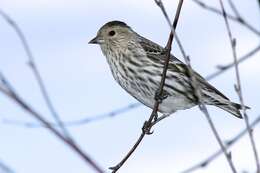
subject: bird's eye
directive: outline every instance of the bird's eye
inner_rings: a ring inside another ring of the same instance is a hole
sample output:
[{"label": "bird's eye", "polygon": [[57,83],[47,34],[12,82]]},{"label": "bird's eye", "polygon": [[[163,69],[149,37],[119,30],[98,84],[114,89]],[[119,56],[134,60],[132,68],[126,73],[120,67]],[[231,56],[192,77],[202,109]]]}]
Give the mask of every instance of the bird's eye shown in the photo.
[{"label": "bird's eye", "polygon": [[111,31],[107,34],[110,36],[114,36],[115,35],[115,31],[111,30],[113,31]]}]

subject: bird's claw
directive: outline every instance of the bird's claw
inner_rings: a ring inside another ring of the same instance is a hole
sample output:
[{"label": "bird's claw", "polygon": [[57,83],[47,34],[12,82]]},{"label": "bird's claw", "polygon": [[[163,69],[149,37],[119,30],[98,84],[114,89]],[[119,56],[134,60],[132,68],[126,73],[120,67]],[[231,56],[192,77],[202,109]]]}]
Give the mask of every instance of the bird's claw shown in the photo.
[{"label": "bird's claw", "polygon": [[159,91],[156,91],[155,96],[155,100],[160,103],[162,103],[162,101],[168,97],[168,94],[164,93],[163,92],[161,95]]},{"label": "bird's claw", "polygon": [[118,165],[110,167],[108,168],[113,171],[112,172],[112,173],[116,172],[121,166],[119,163]]},{"label": "bird's claw", "polygon": [[153,134],[153,131],[151,131],[152,123],[147,121],[145,121],[145,122],[142,129],[143,133],[147,134],[145,135],[149,135]]},{"label": "bird's claw", "polygon": [[[153,121],[152,122],[156,122],[158,119],[158,114],[156,112],[153,118]],[[154,123],[150,123],[152,124]]]}]

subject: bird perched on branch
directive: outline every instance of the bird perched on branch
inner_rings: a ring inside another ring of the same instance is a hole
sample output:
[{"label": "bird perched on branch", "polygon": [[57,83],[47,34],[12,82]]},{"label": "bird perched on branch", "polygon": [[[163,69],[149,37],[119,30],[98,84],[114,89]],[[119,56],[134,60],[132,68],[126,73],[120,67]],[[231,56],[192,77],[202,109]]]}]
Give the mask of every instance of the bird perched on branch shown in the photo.
[{"label": "bird perched on branch", "polygon": [[[89,42],[92,44],[99,44],[103,53],[104,54],[109,65],[114,78],[122,88],[139,101],[148,107],[153,108],[155,101],[155,96],[160,84],[164,64],[166,57],[166,52],[164,48],[157,44],[141,36],[125,23],[120,21],[111,21],[102,26],[99,30],[96,37]],[[194,94],[194,90],[192,86],[187,66],[171,54],[163,92],[164,99],[159,106],[159,112],[166,114],[171,114],[178,110],[182,110],[190,108],[198,104],[197,98]],[[230,113],[239,118],[243,118],[239,110],[243,107],[241,105],[230,101],[227,97],[210,84],[201,76],[198,73],[194,72],[194,76],[201,91],[201,98],[205,104],[216,106]]]}]

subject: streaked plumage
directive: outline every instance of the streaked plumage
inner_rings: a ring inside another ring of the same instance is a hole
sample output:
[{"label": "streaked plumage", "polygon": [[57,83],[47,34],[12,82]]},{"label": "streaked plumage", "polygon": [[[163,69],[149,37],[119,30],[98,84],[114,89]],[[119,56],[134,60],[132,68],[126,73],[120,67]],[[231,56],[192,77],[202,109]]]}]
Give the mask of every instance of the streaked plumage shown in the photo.
[{"label": "streaked plumage", "polygon": [[[163,66],[166,57],[164,48],[153,42],[141,36],[131,29],[129,26],[122,22],[118,21],[110,21],[100,28],[97,35],[90,43],[99,44],[103,53],[106,57],[108,63],[114,78],[120,85],[123,88],[131,95],[148,107],[153,108],[154,104],[154,99],[155,93],[158,89],[160,83]],[[190,78],[188,76],[187,66],[182,62],[172,55],[169,64],[164,90],[164,95],[168,96],[163,101],[158,108],[160,112],[169,114],[179,110],[187,109],[197,105],[190,82]],[[232,102],[224,95],[210,84],[201,76],[195,72],[195,76],[202,91],[202,98],[206,104],[216,106],[229,112],[239,118],[243,118],[238,110],[241,109],[240,105]]]}]

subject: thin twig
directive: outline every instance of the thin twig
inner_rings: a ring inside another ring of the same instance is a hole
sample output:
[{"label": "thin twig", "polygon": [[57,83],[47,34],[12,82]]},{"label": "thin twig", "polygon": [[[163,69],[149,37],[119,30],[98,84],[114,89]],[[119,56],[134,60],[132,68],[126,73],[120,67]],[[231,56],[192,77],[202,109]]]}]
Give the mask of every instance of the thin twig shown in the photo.
[{"label": "thin twig", "polygon": [[224,154],[233,173],[235,173],[237,172],[231,158],[231,153],[228,153],[226,148],[221,139],[211,118],[206,106],[203,99],[201,95],[201,89],[199,85],[198,84],[191,66],[189,57],[186,56],[184,59],[188,67],[188,71],[190,76],[192,86],[194,91],[194,95],[196,96],[200,110],[202,111],[206,118],[210,126],[217,141],[220,146],[221,149]]},{"label": "thin twig", "polygon": [[[170,58],[171,53],[171,47],[173,40],[178,21],[182,6],[183,2],[183,0],[179,0],[179,2],[175,16],[174,20],[173,25],[174,30],[170,32],[170,33],[166,47],[166,57],[163,69],[160,85],[158,90],[156,94],[155,92],[155,101],[152,113],[151,113],[150,117],[144,124],[142,130],[142,132],[138,139],[134,145],[123,159],[115,166],[110,168],[111,169],[113,173],[117,172],[121,167],[128,159],[133,153],[137,148],[145,136],[145,135],[150,134],[152,134],[152,132],[150,131],[153,125],[153,120],[156,121],[155,119],[157,119],[157,114],[159,106],[163,99],[163,88],[165,83],[166,75]],[[155,3],[160,7],[163,5],[161,0],[155,0]]]},{"label": "thin twig", "polygon": [[72,136],[70,134],[66,128],[64,127],[63,123],[53,105],[51,101],[50,97],[44,84],[43,80],[39,71],[35,63],[34,57],[31,50],[29,45],[24,34],[18,24],[6,13],[1,9],[0,10],[0,14],[5,20],[14,30],[21,41],[23,47],[25,51],[28,58],[28,63],[32,70],[38,84],[43,97],[50,112],[56,122],[59,126],[63,133],[68,139],[73,140]]},{"label": "thin twig", "polygon": [[[118,116],[123,113],[127,112],[133,109],[140,107],[142,105],[139,103],[132,103],[122,108],[121,108],[113,110],[113,111],[99,115],[94,116],[87,118],[85,118],[78,120],[64,122],[62,123],[66,126],[74,126],[85,125],[96,121],[105,119],[110,117],[114,117]],[[216,71],[210,74],[205,77],[208,81],[213,79],[217,77],[227,71],[233,67],[234,67],[234,62],[233,62],[223,65],[218,65]],[[40,124],[39,124],[31,122],[27,122],[12,120],[6,119],[2,122],[5,123],[10,124],[27,127],[27,128],[31,128],[44,127]],[[247,53],[239,58],[238,60],[238,64],[239,64],[247,60],[260,51],[260,45],[258,45],[258,46],[251,50]],[[58,124],[54,123],[49,123],[53,126],[58,126]],[[179,41],[177,35],[175,37],[177,42]],[[178,45],[180,45],[179,42]]]},{"label": "thin twig", "polygon": [[[244,26],[257,35],[260,36],[260,31],[255,28],[247,22],[242,18],[239,18],[234,16],[230,14],[227,14],[227,18],[231,19],[233,21],[237,22],[243,26]],[[222,16],[222,14],[221,10],[218,9],[214,7],[210,6],[199,0],[191,0],[202,8],[204,9],[212,12]]]},{"label": "thin twig", "polygon": [[[76,126],[86,125],[86,124],[99,121],[100,120],[101,120],[114,117],[126,112],[128,112],[133,109],[140,107],[142,105],[139,103],[132,103],[124,107],[114,110],[110,112],[105,112],[107,113],[97,115],[95,116],[91,116],[91,117],[73,121],[63,122],[64,125],[68,127],[71,126],[75,127]],[[45,127],[41,125],[42,124],[31,122],[27,122],[5,119],[4,118],[3,123],[16,125],[28,127],[26,128],[34,128]],[[49,123],[53,126],[57,126],[57,124],[55,123]]]},{"label": "thin twig", "polygon": [[208,112],[205,105],[203,104],[199,105],[200,109],[205,115],[207,119],[207,121],[208,121],[215,136],[219,144],[221,149],[225,156],[231,169],[233,173],[237,173],[236,169],[232,161],[231,154],[232,153],[228,153],[226,146],[224,145],[218,133]]},{"label": "thin twig", "polygon": [[[185,52],[183,47],[179,39],[177,37],[177,42],[181,50],[183,56],[187,65],[188,69],[189,76],[191,80],[191,86],[193,87],[195,98],[196,96],[199,106],[200,110],[203,112],[206,117],[209,124],[221,148],[225,155],[230,167],[233,172],[234,173],[236,173],[236,170],[232,161],[231,158],[230,154],[227,151],[218,133],[210,116],[203,100],[201,94],[201,89],[199,85],[198,84],[193,71],[191,67],[190,60],[186,53]],[[161,8],[165,17],[169,24],[169,18],[163,6],[163,4],[160,5],[162,6]],[[173,30],[174,29],[170,24],[171,30]]]},{"label": "thin twig", "polygon": [[[233,62],[230,63],[225,65],[220,65],[216,66],[218,67],[216,71],[211,74],[206,76],[205,78],[208,80],[210,80],[216,77],[225,72],[233,67],[234,67],[235,63]],[[260,51],[260,43],[259,45],[244,55],[239,58],[237,62],[239,64],[247,60],[255,54]]]},{"label": "thin twig", "polygon": [[228,2],[231,8],[235,14],[236,16],[237,17],[235,18],[242,19],[241,15],[235,5],[232,0],[228,0]]},{"label": "thin twig", "polygon": [[229,39],[231,44],[233,57],[234,59],[236,76],[237,84],[235,85],[235,89],[239,97],[240,102],[242,107],[242,110],[246,126],[249,136],[251,145],[253,150],[254,155],[257,169],[257,173],[260,173],[260,169],[258,153],[256,147],[255,141],[253,137],[253,133],[251,128],[250,130],[248,115],[247,117],[246,108],[244,102],[241,85],[241,81],[239,71],[237,60],[236,47],[236,41],[233,37],[232,35],[230,26],[228,20],[226,16],[226,13],[222,0],[219,0],[220,2],[224,20],[225,20],[225,24],[227,29]]},{"label": "thin twig", "polygon": [[15,172],[10,166],[6,166],[8,165],[6,164],[1,160],[0,161],[0,172],[3,173],[15,173]]},{"label": "thin twig", "polygon": [[[205,159],[190,167],[182,171],[179,172],[181,173],[190,173],[202,168],[206,167],[207,166],[219,156],[223,153],[222,149],[220,149],[218,150],[209,156]],[[227,149],[234,145],[238,140],[242,139],[243,136],[248,133],[247,128],[246,128],[241,131],[235,136],[227,141],[226,143],[226,147]],[[260,115],[250,124],[250,128],[253,129],[253,128],[260,123]]]},{"label": "thin twig", "polygon": [[77,145],[72,141],[63,136],[62,134],[49,124],[49,122],[39,113],[35,110],[18,95],[14,89],[14,87],[8,82],[6,78],[2,75],[2,80],[4,80],[5,88],[9,89],[8,90],[8,92],[1,92],[13,101],[27,112],[34,118],[40,122],[41,122],[43,126],[44,126],[59,139],[65,143],[68,146],[75,152],[89,165],[97,172],[100,173],[104,173],[104,172],[85,152]]}]

